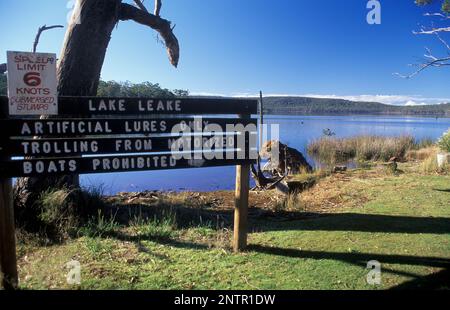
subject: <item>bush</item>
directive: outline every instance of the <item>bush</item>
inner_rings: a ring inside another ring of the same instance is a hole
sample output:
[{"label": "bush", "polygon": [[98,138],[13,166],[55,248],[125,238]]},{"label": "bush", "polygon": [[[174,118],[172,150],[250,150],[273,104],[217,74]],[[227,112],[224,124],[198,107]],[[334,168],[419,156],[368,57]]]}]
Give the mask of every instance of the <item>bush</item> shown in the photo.
[{"label": "bush", "polygon": [[345,162],[352,159],[356,159],[360,161],[388,161],[391,157],[396,157],[400,159],[404,159],[407,151],[416,147],[420,142],[416,142],[413,137],[409,136],[390,137],[378,136],[357,136],[349,138],[336,138],[324,137],[309,144],[308,149],[308,153],[324,163],[332,164]]},{"label": "bush", "polygon": [[38,232],[53,240],[60,240],[64,238],[75,234],[81,226],[85,224],[92,217],[105,208],[105,204],[102,198],[101,190],[99,188],[88,190],[61,188],[52,188],[40,194],[35,204],[36,209],[38,213],[37,218],[34,223],[18,223],[18,226],[26,230],[30,227],[33,232]]},{"label": "bush", "polygon": [[437,159],[437,151],[436,151],[423,161],[420,168],[422,173],[431,173],[448,174],[450,171],[450,166],[448,163],[441,167],[438,166]]},{"label": "bush", "polygon": [[435,147],[429,147],[416,150],[410,150],[406,153],[405,157],[407,161],[423,161],[427,159],[432,155],[436,156],[437,151],[437,147],[433,146]]},{"label": "bush", "polygon": [[437,143],[441,150],[445,152],[450,152],[450,128],[448,131],[444,133],[442,137],[438,140],[438,143]]},{"label": "bush", "polygon": [[41,211],[38,215],[38,217],[47,228],[51,228],[56,232],[65,234],[64,233],[70,232],[71,229],[78,226],[78,222],[73,201],[70,197],[74,192],[66,189],[50,189],[40,194],[38,201]]}]

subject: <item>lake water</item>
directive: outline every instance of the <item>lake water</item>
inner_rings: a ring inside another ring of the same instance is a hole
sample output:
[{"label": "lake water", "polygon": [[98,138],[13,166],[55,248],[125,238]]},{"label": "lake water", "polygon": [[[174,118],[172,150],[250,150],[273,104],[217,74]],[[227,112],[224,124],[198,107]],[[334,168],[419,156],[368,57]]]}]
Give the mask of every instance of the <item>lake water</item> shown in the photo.
[{"label": "lake water", "polygon": [[[450,118],[437,118],[366,116],[265,116],[265,124],[279,124],[281,142],[301,151],[312,165],[316,164],[313,159],[307,156],[306,149],[309,142],[322,136],[323,130],[327,128],[336,134],[336,137],[346,137],[358,135],[412,135],[417,139],[430,138],[437,140],[450,126]],[[123,191],[164,190],[172,190],[176,191],[187,190],[201,191],[224,190],[234,189],[235,173],[235,167],[220,167],[216,168],[207,168],[141,172],[117,173],[94,175],[85,175],[80,178],[83,186],[97,186],[101,184],[107,194],[112,194]]]}]

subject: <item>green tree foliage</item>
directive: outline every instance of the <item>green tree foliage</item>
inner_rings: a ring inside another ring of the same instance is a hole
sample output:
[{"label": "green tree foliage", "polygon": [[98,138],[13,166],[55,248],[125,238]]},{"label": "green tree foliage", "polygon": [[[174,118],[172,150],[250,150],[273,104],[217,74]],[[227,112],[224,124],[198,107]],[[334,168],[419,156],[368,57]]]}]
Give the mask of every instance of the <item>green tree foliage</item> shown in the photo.
[{"label": "green tree foliage", "polygon": [[1,95],[6,96],[7,94],[7,82],[6,75],[4,74],[0,74],[0,97]]},{"label": "green tree foliage", "polygon": [[388,105],[375,102],[355,102],[342,99],[320,98],[296,97],[266,97],[264,100],[264,107],[265,113],[271,114],[296,115],[422,115],[438,117],[446,117],[450,116],[450,103],[445,103],[433,105],[415,106],[406,106]]},{"label": "green tree foliage", "polygon": [[[442,11],[446,13],[450,13],[450,0],[446,0],[442,1]],[[416,4],[421,6],[428,5],[435,2],[435,0],[415,0]]]},{"label": "green tree foliage", "polygon": [[442,137],[439,139],[438,144],[438,145],[442,151],[449,152],[450,152],[450,128],[448,131],[444,133]]},{"label": "green tree foliage", "polygon": [[[98,96],[113,97],[154,97],[163,98],[184,97],[189,96],[189,91],[180,89],[170,90],[162,87],[158,84],[147,82],[136,84],[129,82],[103,81],[100,81],[98,92]],[[7,78],[5,74],[0,74],[0,95],[7,96]]]},{"label": "green tree foliage", "polygon": [[447,13],[450,13],[450,0],[445,0],[442,6],[442,10]]},{"label": "green tree foliage", "polygon": [[185,90],[170,90],[166,88],[162,88],[158,83],[154,84],[149,82],[145,82],[136,84],[129,82],[105,81],[101,81],[99,85],[98,92],[98,96],[112,97],[150,97],[167,98],[171,98],[176,96],[180,96],[184,97],[189,95],[189,91]]}]

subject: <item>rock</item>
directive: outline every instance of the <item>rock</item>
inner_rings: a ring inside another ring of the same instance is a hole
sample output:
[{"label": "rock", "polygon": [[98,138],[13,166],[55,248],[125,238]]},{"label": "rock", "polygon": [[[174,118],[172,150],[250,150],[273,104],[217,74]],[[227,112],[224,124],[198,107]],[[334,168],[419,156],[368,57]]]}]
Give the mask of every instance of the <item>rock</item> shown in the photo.
[{"label": "rock", "polygon": [[[268,163],[265,165],[263,170],[270,172],[273,175],[285,175],[286,171],[290,174],[296,174],[304,171],[308,172],[312,172],[313,169],[301,152],[282,143],[276,140],[272,140],[270,141],[266,141],[262,146],[260,154],[261,158],[268,159]],[[277,163],[272,157],[273,154],[278,154],[279,158]]]}]

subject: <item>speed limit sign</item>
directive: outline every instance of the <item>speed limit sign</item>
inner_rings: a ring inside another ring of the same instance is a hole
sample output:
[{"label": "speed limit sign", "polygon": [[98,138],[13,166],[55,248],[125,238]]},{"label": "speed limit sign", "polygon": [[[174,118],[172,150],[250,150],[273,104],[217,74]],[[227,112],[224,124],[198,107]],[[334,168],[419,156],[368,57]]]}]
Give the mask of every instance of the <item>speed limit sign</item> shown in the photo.
[{"label": "speed limit sign", "polygon": [[35,53],[7,51],[7,75],[8,83],[9,115],[58,115],[57,81],[56,74],[56,54],[44,53]]}]

